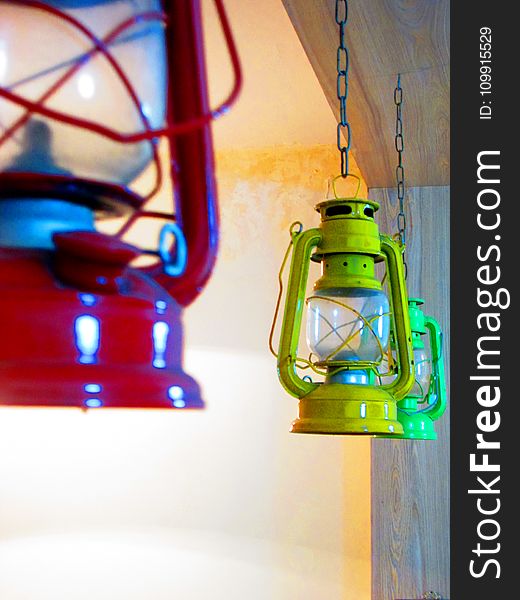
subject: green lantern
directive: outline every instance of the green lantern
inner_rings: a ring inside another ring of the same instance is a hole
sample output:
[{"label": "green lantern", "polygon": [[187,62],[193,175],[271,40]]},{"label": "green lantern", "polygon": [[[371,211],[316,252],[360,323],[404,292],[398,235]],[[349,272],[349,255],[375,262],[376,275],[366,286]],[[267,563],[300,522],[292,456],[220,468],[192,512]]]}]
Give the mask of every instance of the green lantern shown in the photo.
[{"label": "green lantern", "polygon": [[[357,194],[352,198],[335,198],[321,203],[316,207],[321,217],[320,227],[304,231],[291,231],[293,250],[278,355],[278,372],[281,383],[289,393],[299,399],[299,416],[293,423],[291,431],[301,433],[387,435],[404,435],[403,427],[397,417],[397,402],[405,399],[414,384],[413,352],[401,247],[388,236],[380,235],[373,216],[379,207],[376,202],[358,198]],[[324,374],[324,381],[316,382],[307,377],[300,377],[297,371],[299,341],[303,312],[307,306],[307,340],[315,360],[306,363]],[[391,322],[393,322],[396,341],[397,376],[387,384],[379,384],[378,369],[388,349]],[[322,276],[316,281],[311,297],[305,298],[310,260],[321,263]],[[386,262],[390,298],[384,293],[381,282],[376,276],[375,263]]]},{"label": "green lantern", "polygon": [[[424,314],[420,307],[425,303],[421,298],[409,299],[409,314],[412,333],[412,342],[415,370],[415,383],[406,397],[398,402],[398,419],[403,428],[403,433],[397,436],[406,439],[415,439],[434,440],[438,438],[434,428],[434,422],[446,411],[446,389],[442,351],[442,332],[436,320]],[[426,350],[423,338],[427,333],[429,341],[429,354]]]}]

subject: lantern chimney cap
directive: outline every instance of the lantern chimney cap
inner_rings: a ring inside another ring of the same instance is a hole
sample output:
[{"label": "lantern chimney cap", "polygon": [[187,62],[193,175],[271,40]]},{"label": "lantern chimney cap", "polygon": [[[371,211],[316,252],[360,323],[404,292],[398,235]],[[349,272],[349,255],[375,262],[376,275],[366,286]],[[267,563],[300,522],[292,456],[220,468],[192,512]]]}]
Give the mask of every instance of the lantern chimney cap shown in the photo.
[{"label": "lantern chimney cap", "polygon": [[408,301],[410,306],[418,307],[424,304],[425,302],[425,300],[421,298],[409,298],[409,300]]},{"label": "lantern chimney cap", "polygon": [[332,218],[342,218],[357,219],[373,221],[375,212],[379,209],[379,204],[374,201],[357,197],[355,198],[336,198],[323,201],[316,206],[316,210],[320,213],[322,221],[328,220]]},{"label": "lantern chimney cap", "polygon": [[425,318],[423,311],[419,307],[424,304],[424,300],[420,298],[410,298],[408,301],[409,314],[410,322],[411,329],[413,333],[421,335],[426,333]]}]

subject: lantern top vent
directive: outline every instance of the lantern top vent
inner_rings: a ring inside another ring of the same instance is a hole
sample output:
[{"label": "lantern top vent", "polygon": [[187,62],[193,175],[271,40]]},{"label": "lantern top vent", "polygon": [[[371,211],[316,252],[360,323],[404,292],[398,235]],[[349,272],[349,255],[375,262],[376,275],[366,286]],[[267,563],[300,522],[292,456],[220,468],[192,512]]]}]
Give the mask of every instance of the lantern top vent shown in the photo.
[{"label": "lantern top vent", "polygon": [[313,261],[321,261],[325,255],[349,253],[362,254],[377,257],[381,256],[381,246],[378,226],[374,219],[374,213],[379,207],[378,203],[365,199],[354,197],[329,199],[318,204],[316,208],[322,218],[320,228],[323,233],[321,241],[312,257]]},{"label": "lantern top vent", "polygon": [[336,198],[327,200],[320,203],[316,206],[316,210],[320,213],[321,220],[324,221],[334,218],[340,218],[359,219],[363,220],[374,221],[374,214],[379,208],[379,204],[374,201],[355,197],[357,198]]}]

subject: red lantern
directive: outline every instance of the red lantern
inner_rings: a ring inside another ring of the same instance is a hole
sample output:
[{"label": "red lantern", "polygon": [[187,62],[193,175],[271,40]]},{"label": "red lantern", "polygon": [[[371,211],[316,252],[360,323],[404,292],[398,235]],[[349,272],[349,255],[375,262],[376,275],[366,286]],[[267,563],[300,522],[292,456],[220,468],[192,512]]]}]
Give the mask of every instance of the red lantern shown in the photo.
[{"label": "red lantern", "polygon": [[[241,83],[239,62],[221,0],[215,0],[235,72],[235,85],[227,100],[216,110],[209,109],[199,0],[96,0],[0,1],[0,311],[0,404],[26,406],[197,408],[204,406],[197,383],[183,371],[181,310],[198,296],[212,272],[218,245],[218,216],[210,122],[236,100]],[[144,203],[156,193],[163,179],[156,145],[160,136],[168,137],[175,202],[175,215],[147,211]],[[122,242],[121,235],[139,218],[165,218],[157,250],[144,250]],[[156,180],[152,190],[142,197],[127,186],[151,161],[156,167]],[[97,219],[126,215],[126,223],[114,237],[97,232],[93,226]],[[146,269],[130,263],[141,254],[155,254],[159,260]]]}]

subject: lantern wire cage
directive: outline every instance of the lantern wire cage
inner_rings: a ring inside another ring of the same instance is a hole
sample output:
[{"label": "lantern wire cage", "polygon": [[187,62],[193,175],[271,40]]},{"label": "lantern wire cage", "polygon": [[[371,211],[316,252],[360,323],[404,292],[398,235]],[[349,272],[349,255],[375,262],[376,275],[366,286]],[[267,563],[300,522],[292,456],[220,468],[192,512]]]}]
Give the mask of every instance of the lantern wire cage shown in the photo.
[{"label": "lantern wire cage", "polygon": [[[36,115],[92,133],[121,144],[133,144],[145,141],[149,142],[155,174],[151,188],[145,194],[139,194],[125,187],[89,180],[82,180],[82,184],[87,188],[99,190],[131,206],[135,209],[116,233],[115,237],[122,237],[139,218],[150,218],[176,221],[175,214],[144,209],[143,205],[157,194],[163,182],[163,172],[157,146],[159,138],[187,133],[198,129],[224,114],[237,99],[242,83],[242,77],[240,63],[223,0],[214,0],[234,74],[234,84],[228,96],[215,108],[197,117],[153,128],[137,93],[129,78],[113,53],[113,48],[139,34],[131,29],[144,23],[159,23],[166,26],[170,17],[164,10],[142,11],[120,22],[102,38],[98,37],[92,29],[69,13],[54,5],[36,0],[0,0],[0,4],[13,4],[45,13],[65,23],[92,45],[86,52],[68,59],[42,72],[38,72],[6,85],[0,85],[0,97],[25,110],[8,125],[0,120],[0,150],[7,141],[15,139],[17,132],[24,127],[32,116]],[[96,121],[76,116],[49,107],[46,103],[73,77],[97,56],[101,56],[107,61],[115,75],[126,91],[137,113],[143,129],[129,133],[123,133]],[[20,176],[35,183],[34,187],[44,185],[49,191],[66,188],[68,183],[78,185],[78,179],[70,174],[47,175],[20,173],[0,173],[0,181],[10,187],[19,183]],[[28,82],[48,76],[52,71],[64,69],[63,73],[35,99],[28,99],[16,90]]]},{"label": "lantern wire cage", "polygon": [[[397,365],[389,343],[386,349],[375,329],[378,321],[385,317],[393,318],[392,311],[379,312],[375,315],[365,316],[368,300],[359,308],[353,306],[340,299],[314,293],[313,297],[306,297],[306,303],[309,308],[328,327],[328,331],[316,341],[316,345],[323,343],[329,336],[334,335],[338,337],[340,341],[336,347],[320,360],[314,353],[310,352],[307,358],[297,356],[295,364],[297,368],[304,370],[310,369],[319,376],[333,376],[343,371],[364,370],[371,371],[381,385],[383,377],[394,377],[397,373]],[[269,336],[269,348],[274,357],[278,359],[278,353],[274,346],[273,340],[284,291],[283,279],[286,266],[293,247],[294,237],[303,231],[303,225],[300,221],[296,221],[289,227],[290,239],[278,275],[278,282],[279,290]],[[376,360],[362,361],[349,359],[348,361],[335,359],[338,354],[344,350],[354,350],[353,345],[368,333],[373,338],[377,346],[378,354]],[[330,322],[323,313],[310,305],[311,298],[334,305],[353,315],[351,319],[343,322],[337,326]],[[336,181],[341,178],[345,179],[342,174],[329,180],[329,185],[336,199],[339,199],[336,188]],[[357,180],[357,186],[351,200],[357,199],[361,185],[361,178],[349,172],[348,176]],[[383,285],[387,277],[386,268],[382,278]]]},{"label": "lantern wire cage", "polygon": [[[417,404],[420,405],[425,404],[426,406],[413,411],[409,411],[398,407],[398,410],[405,412],[408,414],[418,414],[430,412],[432,407],[433,402],[429,398],[430,393],[435,393],[435,391],[438,387],[439,383],[439,375],[431,368],[433,364],[433,359],[429,357],[423,362],[427,362],[430,366],[430,378],[429,387],[426,391],[416,377],[416,385],[420,388],[421,396],[417,400]],[[444,360],[443,355],[442,346],[437,359],[439,361]]]},{"label": "lantern wire cage", "polygon": [[[394,357],[389,347],[385,349],[375,329],[375,322],[384,317],[392,317],[392,312],[390,311],[368,317],[363,315],[366,303],[359,310],[341,300],[320,295],[313,295],[312,299],[328,302],[354,314],[354,318],[336,327],[321,313],[311,308],[325,323],[329,327],[329,331],[317,341],[318,345],[331,335],[335,335],[340,339],[340,343],[323,360],[318,360],[314,353],[310,352],[307,358],[300,356],[296,358],[296,366],[300,369],[305,370],[310,369],[319,376],[334,375],[345,370],[371,370],[378,379],[395,375],[397,367]],[[377,345],[379,352],[377,359],[372,361],[334,360],[335,356],[345,349],[352,349],[352,345],[367,332],[373,337]],[[274,346],[273,340],[284,291],[283,277],[286,265],[292,249],[293,241],[291,237],[278,274],[279,291],[269,336],[269,349],[274,357],[278,359],[278,353]],[[301,222],[296,222],[291,225],[290,231],[292,235],[296,228],[301,228]],[[307,297],[305,304],[309,304],[311,297]],[[326,362],[328,369],[323,369]]]}]

